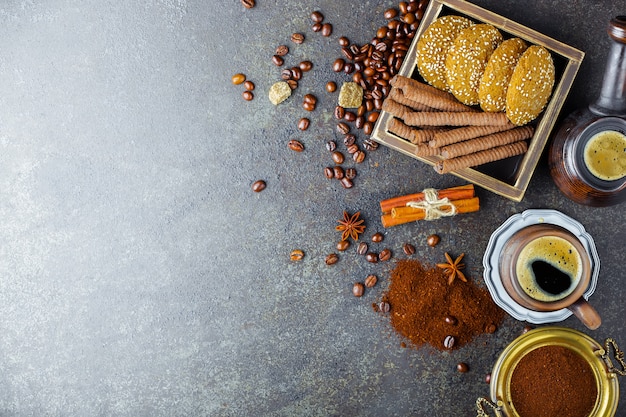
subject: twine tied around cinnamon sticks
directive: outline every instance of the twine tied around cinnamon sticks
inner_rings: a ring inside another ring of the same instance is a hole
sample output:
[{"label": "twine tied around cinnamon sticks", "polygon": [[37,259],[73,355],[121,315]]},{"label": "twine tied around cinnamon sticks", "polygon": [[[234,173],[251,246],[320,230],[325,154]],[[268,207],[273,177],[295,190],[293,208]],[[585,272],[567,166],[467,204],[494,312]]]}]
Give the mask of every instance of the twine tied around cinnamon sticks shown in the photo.
[{"label": "twine tied around cinnamon sticks", "polygon": [[451,203],[447,197],[439,198],[437,190],[433,188],[423,189],[424,200],[420,201],[411,201],[406,203],[406,206],[424,210],[424,220],[433,220],[445,217],[453,216],[457,214],[457,210],[455,205]]}]

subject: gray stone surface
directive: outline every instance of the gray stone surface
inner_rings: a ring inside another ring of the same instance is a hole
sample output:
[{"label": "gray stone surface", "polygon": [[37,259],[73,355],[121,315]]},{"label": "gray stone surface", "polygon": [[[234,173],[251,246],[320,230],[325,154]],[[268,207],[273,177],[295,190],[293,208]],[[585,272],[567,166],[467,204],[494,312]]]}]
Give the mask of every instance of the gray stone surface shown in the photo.
[{"label": "gray stone surface", "polygon": [[[330,63],[341,54],[336,40],[342,34],[359,43],[368,42],[383,22],[382,13],[396,1],[298,2],[259,0],[256,8],[247,11],[238,1],[148,0],[140,2],[7,0],[0,5],[0,416],[43,416],[471,416],[475,398],[489,394],[484,378],[503,349],[525,325],[510,318],[498,332],[450,354],[402,348],[387,319],[372,312],[371,305],[384,292],[393,263],[368,264],[349,250],[333,268],[322,263],[338,239],[334,227],[343,210],[361,211],[367,222],[366,240],[377,230],[385,233],[384,245],[401,259],[401,245],[408,240],[418,247],[417,257],[429,263],[440,261],[443,251],[465,252],[470,277],[480,282],[483,252],[492,231],[511,215],[529,208],[555,208],[579,220],[595,238],[602,264],[600,282],[592,299],[605,320],[601,328],[589,333],[597,340],[613,336],[626,348],[624,306],[626,279],[622,248],[626,231],[623,205],[602,209],[579,206],[565,199],[554,185],[542,158],[524,200],[518,204],[480,189],[481,213],[386,230],[380,226],[378,200],[430,187],[442,188],[462,183],[453,176],[438,176],[428,166],[383,147],[368,154],[351,191],[323,178],[322,170],[330,161],[322,144],[335,136],[332,111],[336,97],[322,91],[326,80],[344,81],[348,77],[331,72]],[[587,54],[563,114],[596,99],[609,43],[603,28],[611,17],[625,12],[623,3],[608,1],[529,1],[521,3],[481,0],[476,3],[580,49]],[[284,43],[292,46],[286,66],[309,58],[315,65],[289,100],[276,108],[265,98],[270,85],[280,79],[280,70],[270,62],[275,46]],[[309,14],[318,8],[335,27],[330,39],[311,32]],[[379,274],[381,283],[359,300],[351,296],[351,284],[371,273]],[[239,71],[256,83],[256,99],[247,103],[229,77]],[[318,110],[308,115],[299,104],[307,91],[319,96]],[[432,231],[442,235],[442,244],[433,251],[422,243]],[[296,155],[285,146],[295,136],[305,143],[306,151]],[[297,119],[310,115],[313,126],[304,134],[296,130]],[[290,263],[288,253],[298,247],[307,253],[302,263]],[[249,189],[255,179],[266,179],[268,188],[258,195]],[[292,32],[303,32],[308,39],[297,47],[288,41]],[[459,360],[471,364],[467,375],[454,371]],[[585,331],[572,317],[562,324]]]}]

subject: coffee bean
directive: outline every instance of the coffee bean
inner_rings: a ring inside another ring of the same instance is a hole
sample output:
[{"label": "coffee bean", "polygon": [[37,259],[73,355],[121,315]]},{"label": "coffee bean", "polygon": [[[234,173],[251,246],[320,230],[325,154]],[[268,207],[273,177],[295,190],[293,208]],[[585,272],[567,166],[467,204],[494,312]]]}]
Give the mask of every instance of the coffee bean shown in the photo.
[{"label": "coffee bean", "polygon": [[289,53],[289,49],[288,46],[284,45],[279,45],[276,49],[275,54],[282,57],[288,54]]},{"label": "coffee bean", "polygon": [[355,143],[350,144],[352,145],[347,146],[347,152],[350,154],[354,154],[359,151],[359,148],[357,144]]},{"label": "coffee bean", "polygon": [[324,169],[324,174],[327,179],[333,179],[334,177],[334,172],[333,168],[327,167],[325,168]]},{"label": "coffee bean", "polygon": [[298,261],[302,260],[304,256],[304,252],[303,251],[299,249],[294,249],[296,250],[292,250],[290,254],[290,260],[293,261]]},{"label": "coffee bean", "polygon": [[256,180],[252,185],[252,190],[255,192],[259,192],[263,191],[266,187],[266,182],[262,180]]},{"label": "coffee bean", "polygon": [[334,110],[334,115],[335,119],[340,120],[344,118],[345,114],[345,109],[341,106],[337,105]]},{"label": "coffee bean", "polygon": [[322,36],[327,37],[328,37],[332,34],[333,28],[331,24],[329,23],[325,23],[322,25],[321,32]]},{"label": "coffee bean", "polygon": [[415,248],[412,244],[408,243],[404,243],[403,248],[404,253],[408,256],[412,255],[414,254],[416,249]]},{"label": "coffee bean", "polygon": [[349,39],[347,37],[343,36],[338,39],[338,42],[341,47],[348,46],[350,43]]},{"label": "coffee bean", "polygon": [[368,139],[363,141],[363,146],[365,150],[372,151],[378,149],[378,143],[370,139]]},{"label": "coffee bean", "polygon": [[426,241],[428,246],[434,247],[435,246],[440,242],[440,238],[438,235],[434,234],[429,236],[428,236]]},{"label": "coffee bean", "polygon": [[355,178],[356,176],[356,169],[354,168],[347,168],[345,171],[345,177],[351,180]]},{"label": "coffee bean", "polygon": [[255,89],[255,85],[252,81],[248,80],[246,80],[243,84],[245,89],[251,91],[252,91]]},{"label": "coffee bean", "polygon": [[462,362],[459,362],[456,367],[457,371],[461,373],[465,373],[469,371],[469,367],[466,363]]},{"label": "coffee bean", "polygon": [[339,151],[333,151],[331,155],[332,160],[337,164],[341,164],[343,163],[345,159],[343,154]]},{"label": "coffee bean", "polygon": [[352,292],[355,297],[359,297],[363,296],[364,292],[364,287],[363,283],[358,282],[353,285]]},{"label": "coffee bean", "polygon": [[338,255],[333,253],[330,254],[325,257],[325,261],[326,265],[333,265],[337,263],[339,259]]},{"label": "coffee bean", "polygon": [[378,232],[377,232],[371,237],[372,242],[378,243],[383,241],[384,240],[384,236],[382,233]]},{"label": "coffee bean", "polygon": [[303,34],[299,33],[293,33],[291,36],[291,41],[296,44],[301,44],[304,42],[305,38]]},{"label": "coffee bean", "polygon": [[367,288],[371,288],[375,286],[378,280],[377,276],[375,275],[369,275],[365,278],[364,283],[364,284]]},{"label": "coffee bean", "polygon": [[343,142],[345,146],[349,146],[355,144],[356,140],[356,136],[353,134],[346,134],[343,139]]},{"label": "coffee bean", "polygon": [[242,5],[247,9],[250,9],[256,6],[255,0],[241,0]]},{"label": "coffee bean", "polygon": [[288,147],[292,150],[296,152],[301,152],[304,150],[304,146],[300,141],[293,139],[288,142]]},{"label": "coffee bean", "polygon": [[238,74],[234,74],[231,78],[232,84],[237,85],[239,85],[245,82],[246,78],[246,76],[245,75],[241,73],[236,73]]},{"label": "coffee bean", "polygon": [[336,83],[332,81],[328,81],[330,82],[327,82],[325,88],[327,92],[331,93],[336,91],[337,87]]},{"label": "coffee bean", "polygon": [[303,108],[307,111],[311,112],[315,110],[316,106],[316,104],[315,103],[307,102],[303,102]]},{"label": "coffee bean", "polygon": [[495,325],[496,324],[490,323],[489,324],[485,326],[485,333],[492,334],[497,330],[497,326]]},{"label": "coffee bean", "polygon": [[382,39],[386,37],[388,33],[388,29],[386,26],[382,26],[377,30],[376,35],[377,38]]},{"label": "coffee bean", "polygon": [[353,155],[353,159],[355,163],[359,164],[363,162],[365,158],[366,154],[361,150],[357,150]]},{"label": "coffee bean", "polygon": [[249,101],[253,100],[254,96],[254,95],[251,91],[247,90],[242,93],[243,100]]},{"label": "coffee bean", "polygon": [[343,187],[347,189],[352,188],[354,184],[353,184],[352,180],[346,177],[345,177],[341,179],[340,182]]},{"label": "coffee bean", "polygon": [[362,116],[358,116],[355,120],[355,127],[358,129],[362,129],[364,122],[364,117]]},{"label": "coffee bean", "polygon": [[303,101],[306,103],[310,103],[315,104],[317,103],[317,99],[314,95],[309,93],[304,96]]},{"label": "coffee bean", "polygon": [[379,116],[380,112],[373,112],[369,114],[368,113],[367,120],[368,122],[375,123],[377,120]]},{"label": "coffee bean", "polygon": [[369,122],[365,122],[363,125],[363,133],[368,136],[371,135],[371,134],[373,130],[373,123]]},{"label": "coffee bean", "polygon": [[354,112],[350,111],[346,111],[344,116],[344,120],[351,122],[355,121],[357,116],[356,115]]},{"label": "coffee bean", "polygon": [[297,81],[292,79],[285,80],[289,86],[291,90],[295,90],[298,86],[298,82]]},{"label": "coffee bean", "polygon": [[392,258],[392,254],[391,250],[386,248],[387,249],[382,250],[379,255],[379,260],[382,261],[387,261]]},{"label": "coffee bean", "polygon": [[353,71],[354,73],[355,68],[354,64],[350,62],[349,62],[345,64],[343,69],[344,73],[349,74],[351,74]]},{"label": "coffee bean", "polygon": [[322,13],[318,11],[315,11],[311,13],[311,20],[316,23],[322,22],[324,19],[324,17]]},{"label": "coffee bean", "polygon": [[325,146],[328,151],[332,152],[336,150],[336,146],[337,146],[335,141],[334,140],[330,140],[326,142]]},{"label": "coffee bean", "polygon": [[388,20],[394,19],[398,14],[398,13],[397,9],[393,8],[391,8],[384,11],[384,18]]},{"label": "coffee bean", "polygon": [[289,69],[283,69],[281,72],[281,78],[284,80],[290,80],[291,78],[291,70]]},{"label": "coffee bean", "polygon": [[365,255],[366,254],[368,250],[368,246],[366,242],[360,242],[358,246],[357,247],[357,254],[361,255]]},{"label": "coffee bean", "polygon": [[302,71],[299,67],[291,67],[290,70],[290,78],[297,81],[301,79],[302,77],[303,72]]},{"label": "coffee bean", "polygon": [[382,312],[383,313],[388,313],[390,310],[390,304],[386,302],[383,301],[379,303],[377,307],[378,307],[378,311]]},{"label": "coffee bean", "polygon": [[341,58],[337,58],[333,63],[332,66],[332,70],[335,72],[342,72],[345,65],[345,61],[342,59]]},{"label": "coffee bean", "polygon": [[353,61],[354,59],[354,53],[347,47],[343,47],[341,50],[344,57],[349,61]]},{"label": "coffee bean", "polygon": [[303,72],[307,72],[310,71],[313,67],[313,65],[311,61],[306,60],[301,62],[300,61],[299,67]]},{"label": "coffee bean", "polygon": [[272,62],[277,66],[281,66],[284,64],[284,60],[281,56],[277,55],[273,55],[272,58]]},{"label": "coffee bean", "polygon": [[298,129],[304,131],[308,129],[310,125],[310,120],[307,118],[301,118],[298,123]]},{"label": "coffee bean", "polygon": [[320,32],[322,29],[322,23],[317,22],[319,23],[314,23],[311,28],[312,28],[313,32]]},{"label": "coffee bean", "polygon": [[339,251],[343,251],[347,250],[350,245],[350,241],[346,240],[345,240],[338,242],[336,245],[336,249]]},{"label": "coffee bean", "polygon": [[379,259],[378,254],[377,254],[373,252],[370,252],[366,254],[366,260],[371,263],[377,263]]},{"label": "coffee bean", "polygon": [[454,326],[458,323],[458,321],[456,317],[449,315],[445,317],[444,320],[447,324]]},{"label": "coffee bean", "polygon": [[456,342],[456,338],[453,336],[450,335],[446,336],[443,342],[443,346],[447,349],[451,349],[455,346]]},{"label": "coffee bean", "polygon": [[350,127],[348,124],[341,122],[337,124],[337,131],[341,134],[345,135],[349,133],[350,131]]},{"label": "coffee bean", "polygon": [[344,172],[343,168],[339,166],[335,166],[333,169],[333,173],[334,177],[335,178],[339,180],[343,179],[345,175]]}]

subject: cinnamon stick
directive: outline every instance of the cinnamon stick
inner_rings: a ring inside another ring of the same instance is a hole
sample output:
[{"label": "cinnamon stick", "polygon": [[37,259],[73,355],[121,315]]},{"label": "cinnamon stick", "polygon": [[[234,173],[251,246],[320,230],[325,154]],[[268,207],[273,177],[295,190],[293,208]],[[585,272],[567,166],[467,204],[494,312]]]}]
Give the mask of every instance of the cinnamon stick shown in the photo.
[{"label": "cinnamon stick", "polygon": [[[409,202],[418,202],[424,200],[424,192],[390,198],[380,201],[380,206],[382,214],[391,213],[392,208],[399,207],[404,207]],[[461,186],[438,190],[438,195],[439,199],[446,198],[450,200],[458,200],[472,198],[475,196],[475,191],[473,183]]]},{"label": "cinnamon stick", "polygon": [[[424,220],[425,216],[425,210],[408,207],[400,207],[393,209],[391,213],[386,213],[381,216],[381,223],[385,228],[421,220]],[[458,214],[469,213],[479,211],[480,207],[478,196],[470,199],[457,200],[451,201],[455,206]]]}]

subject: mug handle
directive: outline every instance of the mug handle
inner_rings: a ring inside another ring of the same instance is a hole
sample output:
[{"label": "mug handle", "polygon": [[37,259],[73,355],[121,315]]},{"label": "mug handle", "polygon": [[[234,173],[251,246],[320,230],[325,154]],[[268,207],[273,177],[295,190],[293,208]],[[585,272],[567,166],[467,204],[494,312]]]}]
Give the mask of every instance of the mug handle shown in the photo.
[{"label": "mug handle", "polygon": [[583,297],[581,297],[567,308],[588,328],[592,330],[596,329],[600,326],[602,321],[600,316],[593,306],[586,301]]}]

